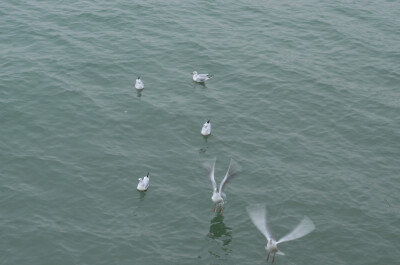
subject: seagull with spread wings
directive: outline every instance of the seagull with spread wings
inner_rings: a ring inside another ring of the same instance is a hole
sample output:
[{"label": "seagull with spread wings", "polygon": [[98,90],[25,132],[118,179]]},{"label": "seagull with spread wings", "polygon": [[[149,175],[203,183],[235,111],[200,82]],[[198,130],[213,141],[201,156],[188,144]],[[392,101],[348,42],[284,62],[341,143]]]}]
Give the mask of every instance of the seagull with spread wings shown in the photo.
[{"label": "seagull with spread wings", "polygon": [[285,242],[294,240],[302,237],[308,234],[314,230],[315,226],[311,220],[307,217],[304,218],[295,229],[277,241],[272,237],[267,221],[266,217],[267,213],[265,205],[253,205],[247,207],[247,211],[251,220],[258,229],[266,238],[268,242],[266,248],[268,253],[267,258],[267,263],[271,252],[273,255],[272,263],[274,263],[275,255],[276,254],[284,255],[284,253],[277,249],[278,244]]},{"label": "seagull with spread wings", "polygon": [[218,204],[219,208],[219,213],[221,213],[222,207],[224,203],[224,198],[226,198],[226,196],[222,191],[224,187],[232,178],[237,172],[236,168],[234,165],[234,161],[231,159],[229,167],[227,172],[224,178],[220,184],[220,185],[218,190],[217,184],[214,177],[215,161],[214,162],[211,169],[209,177],[211,181],[213,188],[213,194],[211,198],[214,203],[214,206],[213,211],[214,213]]}]

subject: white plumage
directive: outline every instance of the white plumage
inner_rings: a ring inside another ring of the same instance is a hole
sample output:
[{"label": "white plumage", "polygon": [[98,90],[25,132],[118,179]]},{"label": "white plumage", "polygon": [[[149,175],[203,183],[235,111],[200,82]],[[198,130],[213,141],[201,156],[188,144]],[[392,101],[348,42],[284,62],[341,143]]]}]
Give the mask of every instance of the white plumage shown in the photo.
[{"label": "white plumage", "polygon": [[142,80],[141,80],[139,76],[136,80],[135,84],[135,88],[138,89],[144,89],[144,84]]},{"label": "white plumage", "polygon": [[234,161],[231,159],[229,167],[227,172],[224,178],[220,184],[219,191],[214,177],[215,161],[214,162],[211,169],[209,177],[211,181],[213,188],[213,194],[211,198],[214,203],[214,206],[213,211],[214,213],[217,205],[221,208],[219,208],[219,212],[221,212],[224,201],[223,196],[225,199],[226,195],[222,191],[224,187],[232,178],[237,172],[237,171],[233,165]]},{"label": "white plumage", "polygon": [[141,178],[137,179],[139,180],[139,182],[137,186],[137,190],[140,191],[147,191],[147,190],[149,186],[149,172],[143,179]]},{"label": "white plumage", "polygon": [[266,216],[267,215],[266,206],[264,205],[253,205],[246,208],[250,218],[254,224],[258,229],[266,238],[268,242],[266,248],[268,253],[267,258],[267,263],[271,252],[273,255],[272,263],[274,263],[275,254],[285,255],[284,253],[278,250],[278,244],[300,238],[308,234],[314,230],[315,226],[311,220],[307,217],[304,218],[295,229],[277,241],[273,239],[269,228]]},{"label": "white plumage", "polygon": [[210,135],[211,133],[211,124],[209,119],[203,126],[201,132],[202,135],[205,136]]},{"label": "white plumage", "polygon": [[196,83],[197,82],[201,83],[206,81],[207,80],[211,79],[213,76],[209,74],[198,74],[195,70],[193,73],[192,71],[193,79]]}]

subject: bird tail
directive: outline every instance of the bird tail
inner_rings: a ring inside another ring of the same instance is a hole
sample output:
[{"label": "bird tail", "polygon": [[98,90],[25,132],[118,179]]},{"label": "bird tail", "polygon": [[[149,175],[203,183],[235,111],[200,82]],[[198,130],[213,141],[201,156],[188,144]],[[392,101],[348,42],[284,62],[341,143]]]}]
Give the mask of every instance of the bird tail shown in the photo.
[{"label": "bird tail", "polygon": [[210,79],[214,77],[213,75],[207,74],[207,77]]}]

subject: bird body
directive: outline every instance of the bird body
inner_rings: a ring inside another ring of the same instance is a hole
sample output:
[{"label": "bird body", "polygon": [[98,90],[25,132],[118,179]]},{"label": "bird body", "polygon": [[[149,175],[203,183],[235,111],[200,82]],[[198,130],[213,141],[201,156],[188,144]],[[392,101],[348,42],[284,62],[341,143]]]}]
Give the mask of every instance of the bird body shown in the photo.
[{"label": "bird body", "polygon": [[267,244],[266,249],[268,252],[272,252],[274,253],[278,252],[278,250],[277,246],[276,241],[271,239],[272,240],[269,240]]},{"label": "bird body", "polygon": [[211,198],[212,200],[215,204],[222,203],[223,203],[223,199],[221,195],[218,191],[216,188],[216,191],[215,189]]},{"label": "bird body", "polygon": [[200,83],[205,82],[207,80],[211,79],[213,76],[209,74],[198,74],[195,70],[193,73],[192,71],[193,79],[194,81]]},{"label": "bird body", "polygon": [[237,172],[233,166],[233,161],[232,158],[227,172],[224,178],[220,184],[220,186],[218,190],[217,184],[214,177],[215,161],[214,162],[211,169],[209,177],[211,181],[213,188],[213,194],[211,198],[214,204],[213,212],[214,212],[218,204],[219,208],[219,212],[221,212],[223,204],[224,204],[224,198],[222,198],[227,196],[222,191],[224,187],[232,178]]},{"label": "bird body", "polygon": [[139,180],[139,182],[137,186],[137,190],[140,191],[147,191],[147,190],[149,186],[149,172],[143,179],[141,178],[137,179]]},{"label": "bird body", "polygon": [[144,84],[142,80],[141,80],[139,76],[136,80],[135,84],[135,88],[139,90],[142,89],[144,89]]},{"label": "bird body", "polygon": [[265,205],[255,205],[247,207],[247,211],[251,220],[258,229],[266,238],[268,242],[266,248],[268,253],[267,258],[267,263],[271,252],[273,255],[272,263],[274,263],[275,255],[276,254],[284,255],[285,254],[278,249],[278,244],[300,238],[308,234],[314,230],[315,226],[311,220],[307,217],[304,218],[295,229],[279,240],[275,241],[272,237],[269,228],[266,217],[267,213]]},{"label": "bird body", "polygon": [[203,126],[201,132],[202,135],[205,136],[210,135],[211,133],[211,124],[209,119]]}]

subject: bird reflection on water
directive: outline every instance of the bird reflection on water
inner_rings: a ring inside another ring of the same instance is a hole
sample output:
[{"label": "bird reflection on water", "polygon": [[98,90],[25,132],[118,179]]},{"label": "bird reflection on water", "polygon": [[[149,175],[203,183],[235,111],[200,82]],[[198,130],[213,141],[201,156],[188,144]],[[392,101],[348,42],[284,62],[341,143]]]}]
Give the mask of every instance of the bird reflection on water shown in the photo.
[{"label": "bird reflection on water", "polygon": [[205,153],[206,152],[208,148],[208,144],[207,140],[208,136],[201,136],[204,138],[206,145],[204,147],[200,148],[199,153]]},{"label": "bird reflection on water", "polygon": [[[222,249],[225,255],[226,256],[230,255],[232,251],[228,246],[232,240],[232,230],[230,227],[226,226],[224,222],[223,223],[224,217],[222,214],[218,214],[211,220],[210,225],[209,232],[207,236],[214,241],[219,245],[222,243],[221,249]],[[222,257],[221,253],[218,248],[212,247],[209,250],[209,254],[219,259]]]},{"label": "bird reflection on water", "polygon": [[193,82],[193,86],[191,86],[195,89],[197,87],[199,87],[208,88],[204,82],[199,83],[194,81]]},{"label": "bird reflection on water", "polygon": [[145,195],[146,197],[146,192],[138,192],[140,197],[139,198],[141,202],[144,201]]}]

